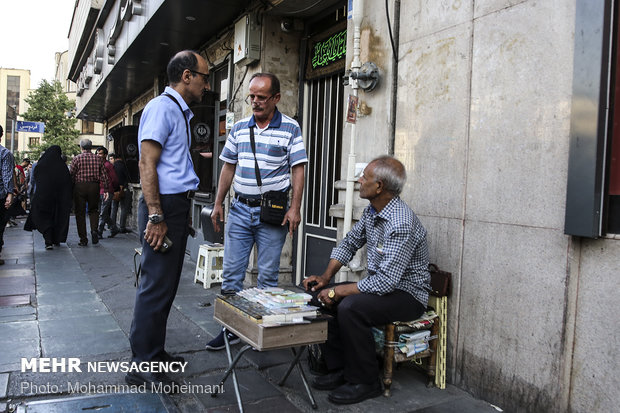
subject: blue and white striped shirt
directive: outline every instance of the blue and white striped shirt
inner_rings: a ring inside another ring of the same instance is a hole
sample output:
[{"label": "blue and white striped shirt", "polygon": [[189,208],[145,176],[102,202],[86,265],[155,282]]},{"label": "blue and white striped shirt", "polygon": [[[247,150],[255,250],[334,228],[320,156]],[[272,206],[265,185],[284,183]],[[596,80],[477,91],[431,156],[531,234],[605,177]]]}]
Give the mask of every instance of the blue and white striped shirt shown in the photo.
[{"label": "blue and white striped shirt", "polygon": [[290,170],[295,165],[308,162],[299,125],[294,119],[280,113],[276,108],[272,120],[266,129],[259,131],[256,127],[254,116],[242,119],[233,126],[220,157],[222,161],[232,164],[237,164],[233,184],[233,188],[237,194],[255,196],[261,194],[256,178],[254,157],[250,142],[250,128],[254,128],[256,147],[256,156],[262,180],[262,193],[270,191],[287,191],[290,186]]},{"label": "blue and white striped shirt", "polygon": [[356,251],[366,244],[367,252],[368,275],[357,283],[359,290],[365,293],[384,295],[397,289],[408,292],[422,304],[427,305],[430,288],[430,280],[428,252],[426,237],[426,231],[413,211],[398,197],[394,197],[379,213],[370,205],[365,209],[361,218],[337,247],[333,249],[330,259],[335,259],[345,265],[352,259]]}]

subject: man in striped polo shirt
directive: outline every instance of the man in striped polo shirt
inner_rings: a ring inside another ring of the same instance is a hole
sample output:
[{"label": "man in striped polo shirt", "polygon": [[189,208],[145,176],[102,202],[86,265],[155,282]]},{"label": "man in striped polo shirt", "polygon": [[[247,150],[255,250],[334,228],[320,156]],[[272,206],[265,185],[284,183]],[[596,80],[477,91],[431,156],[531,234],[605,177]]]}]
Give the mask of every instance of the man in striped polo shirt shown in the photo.
[{"label": "man in striped polo shirt", "polygon": [[[215,229],[219,232],[219,222],[224,221],[223,203],[232,183],[235,195],[231,204],[226,227],[222,292],[236,292],[242,289],[251,250],[256,242],[258,257],[258,288],[277,287],[281,251],[288,231],[291,237],[301,221],[300,209],[304,180],[304,167],[308,161],[301,134],[301,129],[296,121],[278,111],[276,106],[280,99],[280,83],[277,77],[270,73],[255,73],[250,80],[249,94],[245,102],[252,106],[253,115],[236,123],[232,129],[220,157],[224,164],[220,175],[217,195],[212,215],[212,219]],[[270,191],[288,192],[292,188],[290,205],[280,226],[260,222],[260,195]],[[220,350],[225,347],[223,332],[206,345],[208,350]],[[250,136],[252,128],[255,141],[256,160],[251,147]],[[231,332],[228,336],[231,345],[240,340]],[[258,165],[262,186],[258,185],[255,166],[255,161]]]}]

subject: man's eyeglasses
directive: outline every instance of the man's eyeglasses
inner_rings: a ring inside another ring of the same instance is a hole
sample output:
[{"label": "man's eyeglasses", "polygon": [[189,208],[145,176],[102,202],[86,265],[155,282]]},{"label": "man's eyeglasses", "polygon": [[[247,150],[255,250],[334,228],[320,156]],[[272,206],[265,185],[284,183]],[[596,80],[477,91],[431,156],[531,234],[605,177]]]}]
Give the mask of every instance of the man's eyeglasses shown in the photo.
[{"label": "man's eyeglasses", "polygon": [[245,98],[245,103],[249,105],[253,102],[257,103],[262,104],[266,102],[270,99],[274,97],[276,95],[265,96],[250,94]]},{"label": "man's eyeglasses", "polygon": [[202,73],[191,69],[187,69],[191,72],[195,74],[200,75],[202,76],[205,83],[209,83],[209,74]]}]

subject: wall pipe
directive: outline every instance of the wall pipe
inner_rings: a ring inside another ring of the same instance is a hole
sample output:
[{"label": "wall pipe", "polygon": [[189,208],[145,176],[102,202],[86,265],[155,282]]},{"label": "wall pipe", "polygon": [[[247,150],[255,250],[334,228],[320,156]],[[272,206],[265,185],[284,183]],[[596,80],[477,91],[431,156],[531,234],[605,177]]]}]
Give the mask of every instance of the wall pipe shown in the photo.
[{"label": "wall pipe", "polygon": [[[297,230],[296,261],[295,285],[299,285],[306,275],[301,273],[302,264],[303,244],[305,225],[305,191],[302,191],[302,197],[300,213],[301,217],[301,221]],[[303,122],[306,122],[309,117],[309,109],[308,105],[309,97],[309,87],[306,81],[304,85],[303,102],[302,106],[303,110]],[[304,147],[307,147],[308,137],[308,128],[307,126],[302,129],[302,139],[304,143]]]},{"label": "wall pipe", "polygon": [[[351,123],[350,146],[348,159],[346,185],[345,198],[345,206],[343,228],[343,236],[347,234],[350,230],[352,225],[353,201],[354,186],[356,181],[355,174],[355,170],[356,156],[355,151],[356,123]],[[361,66],[360,55],[360,44],[361,32],[360,28],[364,9],[364,0],[353,0],[353,20],[354,26],[353,49],[353,59],[351,63],[351,72],[358,73]],[[357,98],[359,89],[357,76],[350,76],[349,79],[352,89],[353,96]],[[343,269],[341,276],[341,281],[348,277]]]},{"label": "wall pipe", "polygon": [[[400,13],[400,0],[395,0],[394,9],[393,38],[393,52],[391,84],[392,89],[390,98],[391,102],[391,108],[389,117],[388,154],[394,156],[396,121],[398,87],[398,68],[399,60],[398,56],[399,48]],[[389,14],[388,17],[388,28],[391,31],[389,23]],[[385,12],[388,13],[387,7]]]}]

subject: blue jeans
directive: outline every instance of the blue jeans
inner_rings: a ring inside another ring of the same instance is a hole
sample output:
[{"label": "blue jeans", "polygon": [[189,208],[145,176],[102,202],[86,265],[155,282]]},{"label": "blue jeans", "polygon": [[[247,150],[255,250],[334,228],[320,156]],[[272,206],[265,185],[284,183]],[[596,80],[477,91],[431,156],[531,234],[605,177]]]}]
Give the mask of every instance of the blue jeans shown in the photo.
[{"label": "blue jeans", "polygon": [[243,289],[243,283],[252,248],[255,242],[257,246],[258,276],[258,288],[277,287],[280,262],[280,256],[288,231],[286,226],[277,226],[260,222],[260,207],[250,207],[234,199],[231,205],[226,225],[222,290],[231,291],[239,291]]}]

